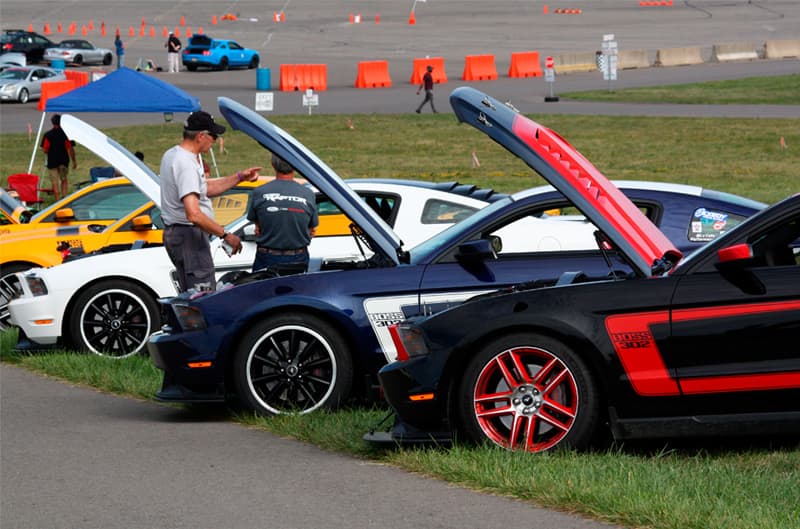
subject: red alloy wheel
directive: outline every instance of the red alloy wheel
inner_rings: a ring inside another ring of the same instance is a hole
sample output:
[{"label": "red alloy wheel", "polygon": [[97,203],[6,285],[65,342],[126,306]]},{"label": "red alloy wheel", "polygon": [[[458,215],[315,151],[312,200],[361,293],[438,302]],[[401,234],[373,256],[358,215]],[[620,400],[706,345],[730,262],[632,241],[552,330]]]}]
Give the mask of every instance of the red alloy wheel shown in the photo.
[{"label": "red alloy wheel", "polygon": [[574,424],[579,408],[578,390],[575,376],[558,356],[538,347],[525,346],[507,349],[493,357],[481,370],[475,383],[473,397],[473,408],[478,425],[489,440],[506,449],[538,452],[552,448],[564,439]]}]

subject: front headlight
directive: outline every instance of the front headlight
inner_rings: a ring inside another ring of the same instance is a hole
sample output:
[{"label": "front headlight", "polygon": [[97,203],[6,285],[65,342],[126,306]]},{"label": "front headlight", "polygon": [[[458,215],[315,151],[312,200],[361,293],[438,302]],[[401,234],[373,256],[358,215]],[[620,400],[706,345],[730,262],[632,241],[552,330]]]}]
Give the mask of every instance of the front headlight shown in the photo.
[{"label": "front headlight", "polygon": [[206,328],[206,322],[200,309],[194,306],[179,304],[173,304],[172,307],[181,328],[185,331],[189,331],[202,330]]},{"label": "front headlight", "polygon": [[389,333],[397,350],[397,360],[402,361],[406,361],[413,357],[428,355],[429,351],[423,334],[420,328],[413,325],[407,322],[389,325]]},{"label": "front headlight", "polygon": [[8,84],[1,87],[0,88],[0,93],[5,93],[12,94],[15,92],[16,88],[16,84]]},{"label": "front headlight", "polygon": [[26,275],[25,278],[28,288],[32,295],[36,297],[40,296],[44,296],[48,294],[48,290],[45,281],[40,277],[33,275]]}]

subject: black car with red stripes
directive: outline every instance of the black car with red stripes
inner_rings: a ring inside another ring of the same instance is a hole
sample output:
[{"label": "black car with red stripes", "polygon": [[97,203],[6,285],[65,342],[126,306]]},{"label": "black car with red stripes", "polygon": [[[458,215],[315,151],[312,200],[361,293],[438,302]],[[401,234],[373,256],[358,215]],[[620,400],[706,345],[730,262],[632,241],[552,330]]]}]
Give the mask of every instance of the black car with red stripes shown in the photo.
[{"label": "black car with red stripes", "polygon": [[742,434],[799,433],[800,425],[800,195],[792,196],[762,211],[682,260],[650,222],[636,217],[634,211],[607,207],[616,190],[590,163],[553,132],[487,98],[475,99],[463,94],[459,106],[451,99],[458,117],[486,133],[526,161],[568,197],[598,228],[597,240],[603,251],[627,257],[635,271],[628,276],[588,282],[580,270],[569,270],[555,283],[532,282],[478,297],[432,316],[410,319],[390,329],[398,350],[398,360],[380,369],[379,377],[385,396],[397,415],[392,431],[367,434],[366,440],[399,442],[433,438],[447,440],[456,432],[476,442],[491,442],[505,448],[535,452],[561,447],[585,448],[602,432],[619,439]]}]

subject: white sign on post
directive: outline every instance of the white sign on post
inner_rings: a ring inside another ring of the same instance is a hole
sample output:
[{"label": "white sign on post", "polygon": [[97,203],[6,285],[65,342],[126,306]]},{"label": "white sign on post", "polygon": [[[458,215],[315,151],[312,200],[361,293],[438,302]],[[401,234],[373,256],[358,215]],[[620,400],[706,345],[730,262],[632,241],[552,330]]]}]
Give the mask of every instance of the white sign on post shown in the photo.
[{"label": "white sign on post", "polygon": [[318,94],[313,93],[313,89],[307,89],[302,97],[302,105],[308,107],[308,112],[310,116],[312,111],[312,107],[319,106]]},{"label": "white sign on post", "polygon": [[602,64],[603,79],[609,81],[609,90],[610,88],[610,81],[617,80],[618,50],[618,45],[614,38],[615,38],[614,34],[603,34],[602,53],[605,59]]},{"label": "white sign on post", "polygon": [[273,111],[274,99],[272,92],[256,92],[255,99],[255,111]]}]

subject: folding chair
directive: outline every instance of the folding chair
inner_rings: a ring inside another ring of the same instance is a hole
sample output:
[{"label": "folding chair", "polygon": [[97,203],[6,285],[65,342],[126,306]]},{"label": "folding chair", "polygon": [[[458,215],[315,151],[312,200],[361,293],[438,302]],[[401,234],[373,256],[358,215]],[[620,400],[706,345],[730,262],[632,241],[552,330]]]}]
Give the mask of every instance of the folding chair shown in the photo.
[{"label": "folding chair", "polygon": [[27,205],[30,204],[40,204],[43,202],[39,197],[39,176],[34,174],[24,173],[8,175],[8,184],[10,189],[14,189],[18,193],[20,201]]}]

